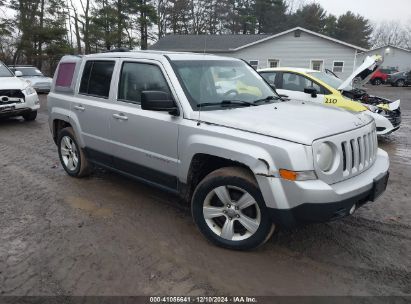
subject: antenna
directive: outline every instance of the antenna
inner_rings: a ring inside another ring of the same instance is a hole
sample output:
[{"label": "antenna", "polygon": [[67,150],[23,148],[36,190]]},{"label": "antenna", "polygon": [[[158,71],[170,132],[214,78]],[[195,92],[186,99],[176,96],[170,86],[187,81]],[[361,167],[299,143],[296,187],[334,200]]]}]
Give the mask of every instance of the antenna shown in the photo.
[{"label": "antenna", "polygon": [[200,126],[201,122],[201,111],[202,107],[200,104],[199,108],[199,112],[198,117],[197,126]]}]

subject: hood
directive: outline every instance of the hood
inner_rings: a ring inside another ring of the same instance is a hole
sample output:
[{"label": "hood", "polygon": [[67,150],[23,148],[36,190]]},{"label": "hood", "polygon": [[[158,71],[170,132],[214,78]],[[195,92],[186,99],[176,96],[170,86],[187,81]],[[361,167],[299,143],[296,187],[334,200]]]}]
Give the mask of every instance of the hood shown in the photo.
[{"label": "hood", "polygon": [[[291,141],[307,145],[311,145],[314,140],[325,137],[352,130],[369,123],[373,119],[365,114],[356,114],[334,107],[329,107],[319,104],[307,102],[287,101],[288,102],[276,103],[252,107],[225,109],[213,111],[205,111],[201,112],[201,121],[207,123],[233,128]],[[198,112],[193,112],[191,119],[197,120],[198,116]]]},{"label": "hood", "polygon": [[0,90],[14,89],[21,90],[25,89],[29,84],[24,80],[16,77],[0,77]]},{"label": "hood", "polygon": [[48,82],[50,83],[52,82],[52,78],[44,76],[29,76],[31,77],[22,76],[25,80],[30,82],[32,84]]},{"label": "hood", "polygon": [[371,56],[367,56],[362,64],[338,87],[338,90],[344,90],[349,88],[351,84],[355,88],[359,88],[366,84],[370,80],[373,75],[383,63],[383,57],[379,55],[375,55]]}]

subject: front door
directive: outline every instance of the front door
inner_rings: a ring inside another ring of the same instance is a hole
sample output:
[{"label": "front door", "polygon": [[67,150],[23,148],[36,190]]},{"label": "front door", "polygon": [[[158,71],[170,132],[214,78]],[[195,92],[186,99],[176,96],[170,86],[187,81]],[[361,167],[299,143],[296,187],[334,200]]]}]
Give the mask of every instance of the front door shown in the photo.
[{"label": "front door", "polygon": [[[324,96],[323,91],[319,85],[302,75],[296,73],[290,72],[283,72],[276,77],[277,88],[277,92],[282,95],[286,95],[289,98],[293,100],[303,101],[307,101],[320,103],[324,103]],[[311,87],[315,88],[317,91],[316,97],[314,97],[310,94],[304,92],[304,88],[311,88]]]},{"label": "front door", "polygon": [[177,190],[178,154],[178,128],[180,118],[165,112],[150,111],[141,109],[141,92],[150,90],[162,91],[172,95],[169,86],[163,73],[161,65],[151,62],[130,60],[122,62],[117,88],[118,88],[116,104],[113,108],[110,117],[110,135],[114,148],[114,167],[122,171],[151,183],[173,190]]}]

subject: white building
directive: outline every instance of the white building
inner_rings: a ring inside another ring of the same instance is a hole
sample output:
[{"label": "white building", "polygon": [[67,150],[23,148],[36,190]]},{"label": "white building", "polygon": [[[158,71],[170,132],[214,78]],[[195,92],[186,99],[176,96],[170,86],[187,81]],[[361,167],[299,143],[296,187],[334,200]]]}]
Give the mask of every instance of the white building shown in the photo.
[{"label": "white building", "polygon": [[368,51],[365,49],[300,27],[298,27],[273,35],[169,35],[162,38],[157,43],[150,47],[151,50],[204,52],[239,58],[246,60],[255,68],[279,67],[293,67],[310,68],[318,70],[329,69],[342,78],[348,77],[353,71],[359,58],[357,55]]},{"label": "white building", "polygon": [[384,57],[384,63],[382,64],[382,68],[389,69],[395,69],[401,71],[407,71],[411,70],[411,51],[401,48],[389,45],[377,48],[368,51],[364,54],[359,55],[359,60],[362,60],[364,57],[364,55],[380,55]]}]

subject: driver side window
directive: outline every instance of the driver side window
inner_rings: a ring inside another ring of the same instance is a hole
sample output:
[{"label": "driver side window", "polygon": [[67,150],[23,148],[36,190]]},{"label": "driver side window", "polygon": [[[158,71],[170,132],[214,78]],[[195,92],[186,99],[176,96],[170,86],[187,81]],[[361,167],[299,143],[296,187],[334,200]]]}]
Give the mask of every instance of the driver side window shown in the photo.
[{"label": "driver side window", "polygon": [[304,92],[304,89],[308,87],[313,87],[318,91],[316,92],[321,93],[321,87],[317,84],[304,76],[293,73],[283,73],[283,87],[281,87],[285,90]]},{"label": "driver side window", "polygon": [[158,66],[151,64],[141,63],[125,62],[123,65],[120,78],[118,93],[118,99],[122,101],[141,104],[141,93],[144,91],[162,91],[171,95],[169,88],[160,68]]}]

